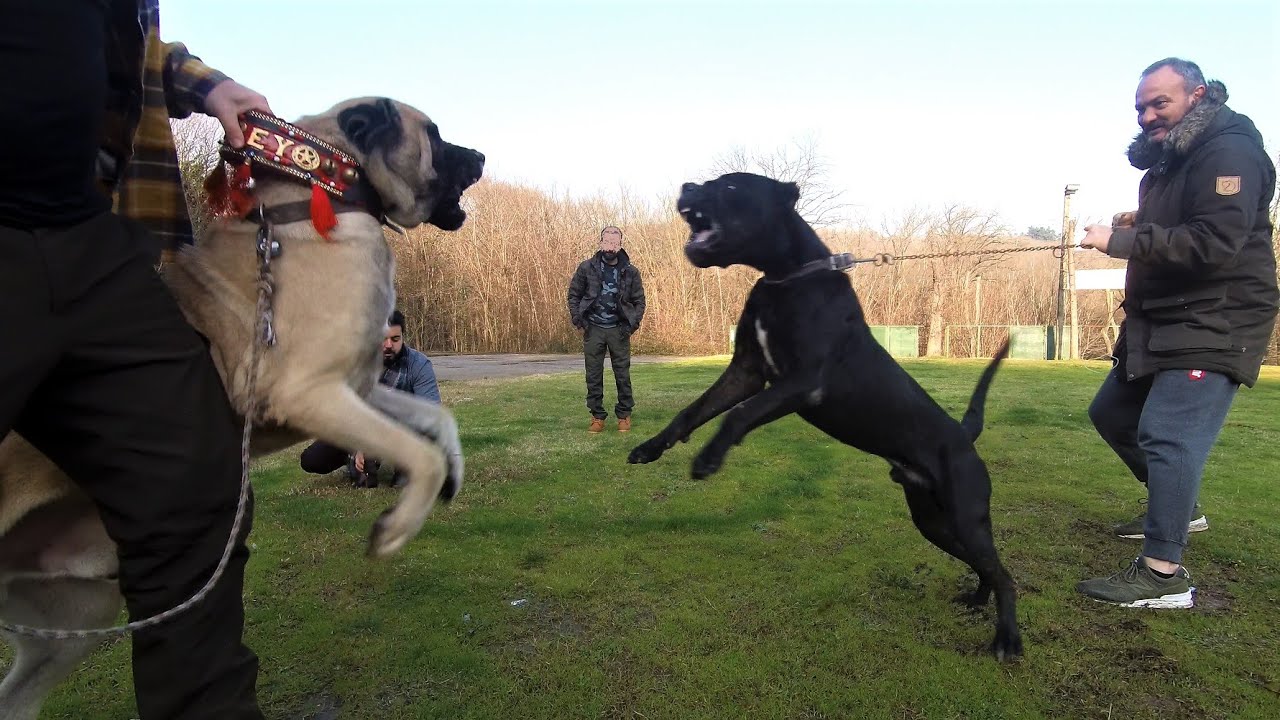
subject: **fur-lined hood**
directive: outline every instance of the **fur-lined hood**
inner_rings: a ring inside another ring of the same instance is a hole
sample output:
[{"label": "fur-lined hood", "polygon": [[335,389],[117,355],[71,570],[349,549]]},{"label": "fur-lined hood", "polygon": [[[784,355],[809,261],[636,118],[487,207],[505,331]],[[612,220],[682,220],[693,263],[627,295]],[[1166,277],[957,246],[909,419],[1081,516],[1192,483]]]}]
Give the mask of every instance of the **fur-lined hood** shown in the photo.
[{"label": "fur-lined hood", "polygon": [[1187,155],[1211,124],[1228,99],[1228,92],[1222,81],[1212,80],[1207,83],[1205,95],[1167,134],[1164,140],[1158,143],[1151,141],[1145,132],[1139,132],[1128,148],[1128,157],[1132,166],[1141,170],[1153,169],[1158,174],[1163,174],[1176,159]]}]

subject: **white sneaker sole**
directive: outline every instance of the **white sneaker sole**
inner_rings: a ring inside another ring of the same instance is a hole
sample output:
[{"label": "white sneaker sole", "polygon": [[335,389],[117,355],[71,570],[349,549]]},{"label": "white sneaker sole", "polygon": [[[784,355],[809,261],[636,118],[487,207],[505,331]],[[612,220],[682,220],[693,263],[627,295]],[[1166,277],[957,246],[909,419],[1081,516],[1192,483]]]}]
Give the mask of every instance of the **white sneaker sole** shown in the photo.
[{"label": "white sneaker sole", "polygon": [[[1206,516],[1203,515],[1191,521],[1188,526],[1188,532],[1192,533],[1205,531],[1209,529],[1209,525]],[[1138,534],[1127,534],[1119,535],[1119,537],[1127,539],[1144,539],[1145,535],[1143,532]]]},{"label": "white sneaker sole", "polygon": [[1127,603],[1114,603],[1122,607],[1137,608],[1170,609],[1189,609],[1194,607],[1194,597],[1196,590],[1194,586],[1184,593],[1165,595],[1158,598],[1143,599]]}]

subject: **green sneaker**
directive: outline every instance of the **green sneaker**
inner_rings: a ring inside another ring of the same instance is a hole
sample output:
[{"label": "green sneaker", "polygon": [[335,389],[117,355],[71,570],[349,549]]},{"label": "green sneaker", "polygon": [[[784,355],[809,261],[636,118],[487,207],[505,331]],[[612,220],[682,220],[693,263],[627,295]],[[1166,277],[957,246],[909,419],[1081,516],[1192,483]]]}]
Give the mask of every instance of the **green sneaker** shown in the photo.
[{"label": "green sneaker", "polygon": [[1190,578],[1186,569],[1181,566],[1172,578],[1166,579],[1157,575],[1138,557],[1125,569],[1109,577],[1086,580],[1077,584],[1076,589],[1081,593],[1093,599],[1126,607],[1137,607],[1183,609],[1194,607],[1195,588],[1189,584]]},{"label": "green sneaker", "polygon": [[[1141,539],[1145,537],[1144,531],[1146,514],[1145,510],[1130,521],[1112,526],[1114,534],[1122,538],[1133,539]],[[1207,517],[1203,514],[1199,514],[1199,516],[1189,522],[1188,531],[1192,533],[1206,531],[1209,527]],[[1200,506],[1197,502],[1194,512],[1200,512]],[[1144,505],[1148,502],[1144,499],[1139,502]]]}]

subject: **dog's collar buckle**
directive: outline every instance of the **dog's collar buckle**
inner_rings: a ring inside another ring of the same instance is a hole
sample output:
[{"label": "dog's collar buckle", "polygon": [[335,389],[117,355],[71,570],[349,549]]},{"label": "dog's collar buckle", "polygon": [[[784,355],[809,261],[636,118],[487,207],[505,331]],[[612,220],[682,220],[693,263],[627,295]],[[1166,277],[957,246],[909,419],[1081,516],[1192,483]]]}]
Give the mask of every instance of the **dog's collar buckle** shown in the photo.
[{"label": "dog's collar buckle", "polygon": [[856,264],[856,260],[851,253],[838,253],[828,258],[830,270],[844,272],[853,268]]},{"label": "dog's collar buckle", "polygon": [[767,277],[763,278],[764,282],[772,284],[782,284],[817,272],[826,271],[847,272],[855,267],[860,262],[866,262],[857,259],[850,253],[838,253],[828,257],[808,262],[795,271],[781,278],[775,279]]}]

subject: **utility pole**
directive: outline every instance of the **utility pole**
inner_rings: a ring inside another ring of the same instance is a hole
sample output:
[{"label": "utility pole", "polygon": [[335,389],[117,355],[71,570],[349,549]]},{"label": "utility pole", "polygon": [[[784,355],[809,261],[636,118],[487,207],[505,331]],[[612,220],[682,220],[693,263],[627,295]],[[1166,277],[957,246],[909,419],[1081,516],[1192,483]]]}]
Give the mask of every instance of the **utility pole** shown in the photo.
[{"label": "utility pole", "polygon": [[981,306],[982,275],[975,275],[975,313],[976,335],[976,348],[975,357],[983,357],[982,344],[982,315]]},{"label": "utility pole", "polygon": [[[1081,359],[1080,346],[1080,335],[1078,319],[1078,308],[1075,269],[1075,250],[1070,246],[1066,249],[1067,259],[1067,275],[1070,303],[1071,339],[1071,353],[1069,359],[1076,360]],[[1074,238],[1075,232],[1075,219],[1068,217],[1066,234],[1067,238]]]},{"label": "utility pole", "polygon": [[[1065,329],[1067,297],[1068,291],[1075,287],[1070,275],[1074,269],[1074,261],[1068,251],[1068,238],[1072,233],[1073,228],[1070,219],[1071,196],[1079,190],[1079,184],[1069,184],[1064,187],[1062,226],[1059,251],[1060,261],[1056,321],[1055,346],[1054,359],[1059,360],[1063,359],[1064,348],[1063,337]],[[1073,336],[1076,327],[1074,307],[1074,292],[1072,292],[1073,308]],[[1073,341],[1076,356],[1078,354],[1078,341]]]}]

